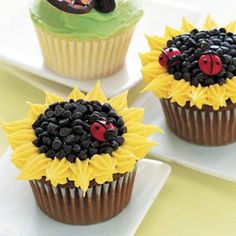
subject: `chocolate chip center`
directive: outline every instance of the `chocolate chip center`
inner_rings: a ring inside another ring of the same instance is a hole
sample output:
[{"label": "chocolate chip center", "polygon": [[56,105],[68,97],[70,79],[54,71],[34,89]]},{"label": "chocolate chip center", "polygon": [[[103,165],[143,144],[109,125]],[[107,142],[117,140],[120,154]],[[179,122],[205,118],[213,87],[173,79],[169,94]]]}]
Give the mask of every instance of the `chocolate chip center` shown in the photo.
[{"label": "chocolate chip center", "polygon": [[[89,102],[81,99],[77,101],[71,100],[68,102],[63,102],[51,104],[45,112],[39,116],[32,126],[35,132],[36,138],[33,142],[34,145],[39,148],[40,153],[45,153],[47,157],[52,159],[56,158],[61,159],[65,157],[69,162],[75,162],[77,157],[81,160],[89,159],[96,154],[105,154],[107,153],[112,154],[112,152],[118,149],[125,141],[122,135],[127,132],[127,128],[125,127],[124,120],[116,112],[109,103],[102,104],[96,101]],[[96,134],[91,135],[91,126],[102,121],[102,125],[101,131],[99,126],[94,130],[97,132],[104,132],[98,134],[103,136],[105,141],[100,141],[96,138]],[[112,130],[108,128],[112,126]]]},{"label": "chocolate chip center", "polygon": [[[209,31],[201,30],[203,31],[198,31],[197,29],[193,29],[190,33],[179,35],[173,38],[167,42],[167,48],[172,47],[179,49],[181,53],[178,58],[178,61],[174,64],[168,64],[167,71],[171,74],[173,74],[176,80],[184,79],[186,81],[190,82],[191,85],[197,86],[200,84],[203,86],[207,86],[215,84],[219,84],[221,85],[225,83],[227,78],[231,79],[234,76],[236,76],[236,34],[228,32],[223,28],[218,29],[213,29]],[[217,75],[211,76],[205,74],[200,70],[198,61],[199,61],[200,56],[207,53],[216,54],[221,59],[222,63],[222,70]]]}]

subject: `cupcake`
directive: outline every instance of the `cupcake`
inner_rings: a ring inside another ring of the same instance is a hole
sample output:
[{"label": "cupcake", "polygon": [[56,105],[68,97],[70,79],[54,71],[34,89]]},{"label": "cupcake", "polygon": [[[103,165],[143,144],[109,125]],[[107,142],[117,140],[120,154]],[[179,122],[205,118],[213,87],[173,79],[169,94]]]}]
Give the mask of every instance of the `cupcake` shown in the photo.
[{"label": "cupcake", "polygon": [[10,123],[4,123],[3,126],[13,151],[12,160],[15,165],[20,171],[18,180],[28,180],[32,189],[37,205],[51,218],[64,223],[85,225],[105,221],[115,216],[126,207],[130,199],[135,178],[137,162],[144,157],[155,143],[149,140],[148,136],[159,131],[156,126],[143,124],[144,109],[138,108],[127,108],[127,92],[108,100],[98,83],[86,96],[76,88],[72,91],[66,100],[53,94],[46,93],[46,99],[44,104],[30,104],[30,109],[27,118]]},{"label": "cupcake", "polygon": [[234,33],[236,29],[236,23],[234,22],[222,28],[218,28],[212,19],[208,17],[205,23],[203,30],[199,30],[185,19],[180,30],[174,29],[170,27],[166,27],[165,35],[162,37],[157,36],[147,37],[151,51],[141,55],[143,77],[147,84],[144,91],[152,91],[160,99],[169,128],[179,137],[196,144],[211,146],[225,145],[236,141],[236,34]]},{"label": "cupcake", "polygon": [[138,8],[131,0],[52,0],[34,0],[30,10],[32,20],[34,24],[37,34],[46,66],[53,71],[63,76],[75,79],[96,79],[108,76],[114,74],[123,66],[129,44],[133,34],[136,24],[143,15],[143,11]]}]

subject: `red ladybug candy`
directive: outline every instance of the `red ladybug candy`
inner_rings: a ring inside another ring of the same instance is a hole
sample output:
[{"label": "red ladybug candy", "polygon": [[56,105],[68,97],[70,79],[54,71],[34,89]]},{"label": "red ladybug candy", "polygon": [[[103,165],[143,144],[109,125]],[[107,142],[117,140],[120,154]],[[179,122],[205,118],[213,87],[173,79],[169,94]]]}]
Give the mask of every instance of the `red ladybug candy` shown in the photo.
[{"label": "red ladybug candy", "polygon": [[97,121],[92,124],[90,128],[90,132],[93,137],[94,138],[99,141],[105,142],[106,140],[107,142],[106,137],[106,133],[109,129],[109,131],[114,131],[115,134],[116,129],[114,125],[111,123],[107,123],[106,121],[102,120],[101,121]]},{"label": "red ladybug candy", "polygon": [[199,59],[199,67],[202,72],[207,75],[213,76],[216,75],[221,72],[222,68],[222,62],[220,58],[216,55],[211,53],[206,53],[208,54],[203,54]]},{"label": "red ladybug candy", "polygon": [[162,51],[161,55],[159,57],[159,62],[161,66],[166,67],[168,66],[168,60],[173,57],[181,54],[181,52],[176,48],[172,47],[170,48],[166,48],[166,49]]}]

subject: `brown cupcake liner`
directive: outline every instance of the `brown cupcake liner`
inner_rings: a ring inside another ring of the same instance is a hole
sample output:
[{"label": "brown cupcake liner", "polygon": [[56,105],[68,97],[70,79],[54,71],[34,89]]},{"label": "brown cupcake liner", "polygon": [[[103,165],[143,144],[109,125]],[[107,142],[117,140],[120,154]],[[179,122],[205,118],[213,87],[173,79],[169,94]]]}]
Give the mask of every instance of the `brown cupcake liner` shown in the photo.
[{"label": "brown cupcake liner", "polygon": [[136,167],[133,172],[124,174],[119,176],[111,182],[102,184],[103,185],[93,184],[88,190],[84,196],[82,189],[75,187],[71,188],[69,184],[68,185],[53,187],[50,183],[43,180],[44,179],[29,181],[36,200],[36,202],[42,211],[50,217],[58,221],[69,224],[80,225],[88,225],[108,220],[121,212],[127,205],[130,199],[136,174]]},{"label": "brown cupcake liner", "polygon": [[204,106],[201,110],[195,107],[190,107],[188,102],[183,108],[176,103],[171,103],[169,99],[161,99],[161,102],[168,125],[173,132],[178,136],[190,142],[197,144],[209,146],[218,146],[228,144],[236,141],[236,104],[232,104],[229,100],[227,103],[227,107],[221,108],[217,111],[213,110],[211,106]]}]

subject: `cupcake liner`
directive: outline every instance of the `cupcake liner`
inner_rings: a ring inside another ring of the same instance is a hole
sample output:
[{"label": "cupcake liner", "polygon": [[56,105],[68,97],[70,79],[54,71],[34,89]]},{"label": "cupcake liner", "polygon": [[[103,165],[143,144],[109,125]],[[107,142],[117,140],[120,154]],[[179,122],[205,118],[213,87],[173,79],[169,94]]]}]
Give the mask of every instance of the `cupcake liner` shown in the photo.
[{"label": "cupcake liner", "polygon": [[75,79],[96,79],[114,74],[123,66],[130,41],[134,32],[135,26],[130,26],[127,30],[107,39],[101,40],[93,40],[81,41],[49,33],[40,27],[35,25],[45,63],[51,70],[63,76]]},{"label": "cupcake liner", "polygon": [[176,103],[171,103],[169,99],[161,99],[161,102],[168,125],[173,132],[178,136],[190,142],[197,144],[209,146],[218,146],[228,144],[236,141],[236,105],[229,102],[227,103],[227,107],[221,108],[217,111],[215,111],[209,106],[204,106],[201,110],[194,107],[190,107],[189,104],[183,107],[180,106]]},{"label": "cupcake liner", "polygon": [[123,208],[127,205],[130,199],[136,174],[136,167],[133,172],[120,175],[112,182],[99,185],[95,183],[92,187],[89,188],[84,196],[82,189],[69,186],[69,185],[53,187],[50,183],[42,179],[30,181],[30,184],[36,200],[37,204],[45,214],[58,221],[69,224],[80,225],[86,225],[101,222],[109,219],[121,212]]}]

